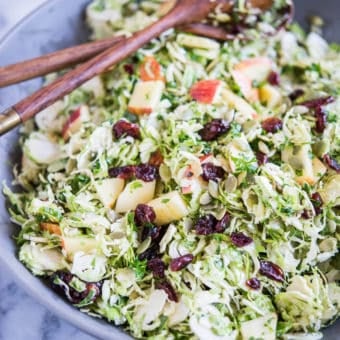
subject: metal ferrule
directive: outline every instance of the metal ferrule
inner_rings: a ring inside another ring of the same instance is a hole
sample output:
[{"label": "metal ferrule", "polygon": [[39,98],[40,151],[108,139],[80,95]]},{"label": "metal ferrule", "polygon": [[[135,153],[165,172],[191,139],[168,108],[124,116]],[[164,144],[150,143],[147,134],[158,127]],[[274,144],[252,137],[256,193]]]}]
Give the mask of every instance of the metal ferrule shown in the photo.
[{"label": "metal ferrule", "polygon": [[0,136],[8,132],[21,123],[21,119],[19,115],[13,108],[10,108],[6,110],[0,115]]}]

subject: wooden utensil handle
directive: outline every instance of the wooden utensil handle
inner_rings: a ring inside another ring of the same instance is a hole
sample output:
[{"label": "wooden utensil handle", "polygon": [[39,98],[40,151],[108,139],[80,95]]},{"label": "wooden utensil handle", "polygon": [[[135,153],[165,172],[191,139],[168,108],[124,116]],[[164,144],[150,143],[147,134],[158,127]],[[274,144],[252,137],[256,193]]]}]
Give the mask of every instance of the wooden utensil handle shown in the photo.
[{"label": "wooden utensil handle", "polygon": [[[13,106],[14,111],[20,116],[22,122],[26,121],[31,118],[37,113],[41,111],[66,95],[93,77],[105,71],[113,65],[123,60],[135,52],[144,45],[164,32],[179,23],[184,24],[189,20],[187,14],[181,11],[180,8],[175,8],[170,14],[143,30],[138,32],[131,37],[118,43],[94,58],[77,67],[73,70],[67,73],[53,82],[34,93]],[[181,1],[190,3],[189,0]]]},{"label": "wooden utensil handle", "polygon": [[[104,51],[106,49],[126,38],[123,36],[117,36],[102,40],[88,43],[72,47],[29,60],[6,66],[0,67],[0,88],[9,85],[37,77],[43,76],[52,72],[56,72],[85,61]],[[227,40],[234,39],[234,36],[229,34],[223,28],[196,23],[194,24],[184,25],[179,28],[180,30],[209,37],[220,40]],[[224,2],[224,10],[229,11],[231,8],[231,2]]]},{"label": "wooden utensil handle", "polygon": [[55,52],[33,59],[21,62],[16,64],[0,67],[0,87],[8,86],[12,84],[48,74],[54,72],[62,70],[66,68],[87,60],[104,51],[125,38],[123,35],[114,37],[94,42],[92,42],[72,47],[59,51]]},{"label": "wooden utensil handle", "polygon": [[93,77],[105,71],[115,64],[123,60],[135,52],[144,45],[170,28],[184,25],[203,20],[211,10],[219,6],[225,6],[230,9],[233,6],[231,0],[216,0],[212,1],[208,0],[203,1],[199,0],[181,0],[176,2],[175,6],[168,14],[145,29],[136,33],[132,37],[120,42],[115,46],[110,48],[96,57],[81,65],[66,74],[52,83],[44,87],[18,103],[6,111],[6,115],[0,118],[0,135],[8,131],[15,126],[31,118],[37,113],[41,111],[69,93]]}]

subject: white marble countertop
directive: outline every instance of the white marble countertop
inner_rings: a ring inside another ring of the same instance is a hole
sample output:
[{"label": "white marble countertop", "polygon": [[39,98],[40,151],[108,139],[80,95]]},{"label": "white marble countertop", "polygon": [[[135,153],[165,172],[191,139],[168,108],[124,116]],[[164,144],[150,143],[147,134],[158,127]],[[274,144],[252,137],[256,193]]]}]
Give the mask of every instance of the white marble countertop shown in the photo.
[{"label": "white marble countertop", "polygon": [[[0,262],[0,340],[62,340],[66,339],[79,340],[95,340],[95,338],[86,334],[59,318],[42,306],[29,296],[19,287],[15,283],[10,273]],[[21,19],[31,11],[46,0],[0,0],[0,39]]]}]

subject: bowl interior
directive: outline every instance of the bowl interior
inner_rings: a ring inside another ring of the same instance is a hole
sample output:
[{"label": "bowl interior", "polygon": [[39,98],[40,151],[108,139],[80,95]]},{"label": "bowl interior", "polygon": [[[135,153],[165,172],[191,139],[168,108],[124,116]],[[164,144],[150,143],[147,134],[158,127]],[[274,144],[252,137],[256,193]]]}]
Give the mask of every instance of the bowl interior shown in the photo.
[{"label": "bowl interior", "polygon": [[[0,45],[0,65],[4,65],[33,57],[85,41],[88,34],[84,20],[84,9],[89,0],[52,0],[47,2],[18,25],[6,38]],[[19,283],[32,295],[52,311],[82,329],[102,339],[130,339],[123,332],[104,321],[87,316],[77,311],[47,287],[42,280],[35,277],[17,260],[15,243],[13,237],[17,229],[10,221],[6,210],[4,196],[0,194],[0,258],[10,269]],[[340,42],[340,36],[339,32],[340,22],[339,10],[340,5],[338,0],[324,0],[321,7],[319,0],[311,0],[307,1],[296,1],[296,19],[307,27],[306,20],[310,15],[316,14],[325,19],[325,35],[328,40]],[[20,156],[18,145],[18,131],[16,130],[0,138],[0,158],[3,160],[0,165],[0,178],[10,184],[12,177],[12,167]],[[38,79],[2,89],[0,89],[0,107],[1,111],[41,86],[41,80]],[[340,321],[324,332],[326,338],[335,340],[340,329]]]}]

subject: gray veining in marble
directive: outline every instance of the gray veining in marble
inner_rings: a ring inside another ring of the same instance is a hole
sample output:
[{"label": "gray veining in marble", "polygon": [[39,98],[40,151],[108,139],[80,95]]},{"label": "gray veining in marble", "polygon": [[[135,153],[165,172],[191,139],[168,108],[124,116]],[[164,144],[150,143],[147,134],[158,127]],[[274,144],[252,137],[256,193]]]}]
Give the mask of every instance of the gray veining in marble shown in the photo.
[{"label": "gray veining in marble", "polygon": [[[82,340],[94,340],[95,338],[79,330],[56,316],[29,296],[15,283],[12,275],[0,261],[0,340],[59,340],[63,339]],[[0,39],[23,17],[46,0],[0,0]]]}]

